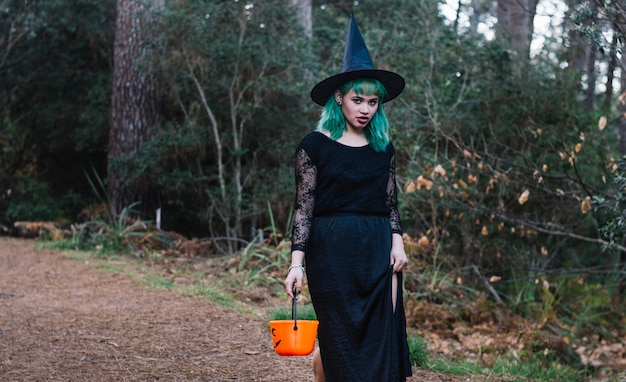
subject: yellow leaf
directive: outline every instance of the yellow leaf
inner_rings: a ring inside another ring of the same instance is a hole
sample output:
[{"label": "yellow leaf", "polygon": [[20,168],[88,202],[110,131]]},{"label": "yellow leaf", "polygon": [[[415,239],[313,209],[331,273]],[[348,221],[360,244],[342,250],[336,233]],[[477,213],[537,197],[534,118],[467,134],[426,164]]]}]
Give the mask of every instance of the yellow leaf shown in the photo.
[{"label": "yellow leaf", "polygon": [[548,251],[546,247],[544,246],[542,246],[541,249],[541,254],[545,256],[548,254]]},{"label": "yellow leaf", "polygon": [[483,226],[481,232],[481,233],[483,236],[487,236],[489,233],[488,228],[485,226]]},{"label": "yellow leaf", "polygon": [[584,215],[585,214],[590,211],[591,207],[591,199],[588,195],[581,203],[581,211]]},{"label": "yellow leaf", "polygon": [[542,133],[542,129],[540,128],[539,127],[536,131],[537,135],[541,135]]},{"label": "yellow leaf", "polygon": [[483,164],[482,162],[479,162],[477,166],[477,167],[479,170],[483,170],[484,165]]},{"label": "yellow leaf", "polygon": [[464,157],[468,158],[472,157],[472,155],[469,151],[465,149],[464,151],[463,149],[463,153]]},{"label": "yellow leaf", "polygon": [[411,181],[407,184],[405,190],[407,193],[411,193],[416,191],[416,186],[415,182]]},{"label": "yellow leaf", "polygon": [[458,181],[460,186],[464,189],[467,189],[467,185],[462,179],[458,179],[460,180]]},{"label": "yellow leaf", "polygon": [[495,275],[490,277],[489,281],[493,283],[493,282],[497,282],[501,280],[501,277],[499,276],[495,276]]},{"label": "yellow leaf", "polygon": [[439,189],[439,196],[442,197],[445,195],[445,188],[443,186],[439,186],[438,191]]},{"label": "yellow leaf", "polygon": [[542,170],[544,173],[548,171],[548,167],[545,163],[542,167]]},{"label": "yellow leaf", "polygon": [[610,157],[607,164],[607,168],[608,168],[612,167],[615,163],[616,162],[614,157]]},{"label": "yellow leaf", "polygon": [[446,175],[446,170],[441,165],[437,165],[433,170],[433,172],[443,177],[447,176]]},{"label": "yellow leaf", "polygon": [[527,188],[526,190],[524,190],[518,199],[518,203],[521,205],[525,204],[528,200],[530,192]]},{"label": "yellow leaf", "polygon": [[457,277],[456,282],[457,285],[462,285],[463,282],[461,277]]},{"label": "yellow leaf", "polygon": [[474,175],[470,174],[469,176],[468,174],[468,183],[477,183],[477,177]]},{"label": "yellow leaf", "polygon": [[579,135],[579,139],[584,142],[585,140],[585,136],[584,132],[581,132]]},{"label": "yellow leaf", "polygon": [[565,195],[564,191],[558,188],[557,187],[556,192],[559,196],[563,196]]},{"label": "yellow leaf", "polygon": [[423,248],[428,248],[430,244],[430,243],[429,239],[425,236],[421,236],[419,240],[418,241],[418,245]]},{"label": "yellow leaf", "polygon": [[598,127],[600,131],[604,130],[607,124],[607,118],[605,116],[601,116],[598,122]]},{"label": "yellow leaf", "polygon": [[581,151],[582,147],[583,146],[579,143],[577,144],[576,144],[575,148],[575,152],[578,153]]},{"label": "yellow leaf", "polygon": [[418,190],[423,189],[421,188],[426,188],[427,190],[431,190],[433,185],[433,183],[431,180],[424,178],[421,174],[417,179],[417,184],[416,186]]}]

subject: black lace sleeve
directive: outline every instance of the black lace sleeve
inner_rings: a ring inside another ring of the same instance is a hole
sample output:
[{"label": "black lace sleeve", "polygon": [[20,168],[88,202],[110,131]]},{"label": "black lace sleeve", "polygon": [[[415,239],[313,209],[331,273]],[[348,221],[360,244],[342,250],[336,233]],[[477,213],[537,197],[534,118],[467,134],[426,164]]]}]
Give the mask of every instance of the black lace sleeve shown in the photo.
[{"label": "black lace sleeve", "polygon": [[292,231],[292,251],[297,250],[304,251],[308,240],[311,227],[315,202],[315,192],[317,177],[317,169],[307,152],[303,148],[299,148],[296,153],[295,164],[295,173],[296,187],[294,219]]},{"label": "black lace sleeve", "polygon": [[395,153],[391,158],[390,163],[389,176],[387,184],[387,198],[386,203],[390,208],[390,213],[389,217],[391,228],[393,233],[397,233],[402,235],[402,230],[400,218],[399,213],[397,206],[397,189],[396,176],[395,157]]}]

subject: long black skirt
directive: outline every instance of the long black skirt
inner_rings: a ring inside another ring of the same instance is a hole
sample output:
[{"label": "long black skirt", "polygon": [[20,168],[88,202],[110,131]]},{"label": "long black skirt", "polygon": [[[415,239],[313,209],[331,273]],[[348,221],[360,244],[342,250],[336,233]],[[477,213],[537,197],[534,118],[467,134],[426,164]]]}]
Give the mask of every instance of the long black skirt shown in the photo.
[{"label": "long black skirt", "polygon": [[391,280],[393,273],[390,263],[392,235],[388,218],[383,216],[335,215],[314,218],[306,254],[307,279],[314,308],[319,321],[318,340],[327,382],[390,382],[405,381],[411,372],[406,333],[406,323],[402,300],[402,275],[398,273],[397,306],[393,311]]}]

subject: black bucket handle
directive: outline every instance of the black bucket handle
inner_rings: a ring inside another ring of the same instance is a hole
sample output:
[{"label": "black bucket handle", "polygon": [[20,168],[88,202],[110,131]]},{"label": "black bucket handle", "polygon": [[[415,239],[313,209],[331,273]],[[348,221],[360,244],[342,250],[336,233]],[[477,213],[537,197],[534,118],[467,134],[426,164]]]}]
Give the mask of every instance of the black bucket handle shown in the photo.
[{"label": "black bucket handle", "polygon": [[294,291],[292,305],[292,318],[294,321],[294,331],[296,331],[298,330],[297,323],[296,304],[297,306],[297,295]]}]

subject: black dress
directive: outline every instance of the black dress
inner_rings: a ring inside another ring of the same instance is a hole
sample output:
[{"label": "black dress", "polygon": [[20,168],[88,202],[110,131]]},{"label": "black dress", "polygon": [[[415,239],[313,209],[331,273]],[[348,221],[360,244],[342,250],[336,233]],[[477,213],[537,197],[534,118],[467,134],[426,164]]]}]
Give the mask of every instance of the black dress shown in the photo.
[{"label": "black dress", "polygon": [[[301,141],[296,151],[296,180],[297,186],[292,244],[292,249],[305,251],[307,279],[312,300],[319,321],[318,340],[327,382],[388,382],[405,381],[411,374],[401,287],[399,286],[395,313],[392,306],[390,253],[393,233],[402,233],[397,207],[394,149],[390,142],[385,152],[377,153],[370,146],[354,147],[344,145],[319,132],[311,132]],[[398,286],[402,285],[400,272]]]}]

